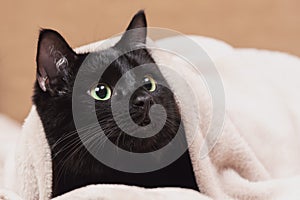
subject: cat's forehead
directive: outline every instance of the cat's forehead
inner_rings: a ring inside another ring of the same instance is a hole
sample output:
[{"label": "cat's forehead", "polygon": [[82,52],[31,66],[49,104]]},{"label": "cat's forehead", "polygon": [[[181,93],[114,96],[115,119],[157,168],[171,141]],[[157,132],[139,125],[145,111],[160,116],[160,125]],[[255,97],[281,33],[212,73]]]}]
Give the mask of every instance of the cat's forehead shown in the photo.
[{"label": "cat's forehead", "polygon": [[158,69],[157,67],[153,67],[155,64],[154,60],[151,57],[149,53],[145,50],[138,50],[123,52],[115,48],[108,48],[110,49],[103,50],[96,52],[90,53],[86,58],[85,64],[88,72],[94,74],[103,75],[100,77],[104,79],[108,79],[112,82],[117,82],[123,75],[125,79],[129,80],[133,80],[137,78],[136,70],[132,70],[140,66],[147,66],[143,68],[144,73],[150,73],[152,71],[157,73]]},{"label": "cat's forehead", "polygon": [[118,50],[113,48],[109,48],[109,49],[99,51],[90,53],[87,57],[86,59],[89,66],[92,71],[94,70],[99,71],[104,71],[110,68],[111,68],[118,72],[119,73],[124,73],[128,70],[133,68],[137,65],[140,65],[135,60],[131,58],[130,53],[124,53]]}]

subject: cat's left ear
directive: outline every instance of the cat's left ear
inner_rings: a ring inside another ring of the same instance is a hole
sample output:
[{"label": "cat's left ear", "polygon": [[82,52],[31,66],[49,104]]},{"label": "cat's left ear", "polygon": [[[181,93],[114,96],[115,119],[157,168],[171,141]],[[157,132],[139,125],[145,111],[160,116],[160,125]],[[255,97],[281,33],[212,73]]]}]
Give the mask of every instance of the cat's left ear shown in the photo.
[{"label": "cat's left ear", "polygon": [[66,80],[72,66],[77,58],[77,55],[58,32],[48,29],[42,29],[39,36],[37,55],[36,59],[37,65],[37,80],[41,89],[46,92],[50,92],[51,95],[55,95],[63,89]]},{"label": "cat's left ear", "polygon": [[132,19],[129,25],[126,30],[126,31],[123,35],[120,40],[116,45],[117,46],[124,46],[122,45],[129,46],[133,46],[146,44],[147,30],[147,23],[145,14],[143,10],[142,10],[135,14],[135,15]]}]

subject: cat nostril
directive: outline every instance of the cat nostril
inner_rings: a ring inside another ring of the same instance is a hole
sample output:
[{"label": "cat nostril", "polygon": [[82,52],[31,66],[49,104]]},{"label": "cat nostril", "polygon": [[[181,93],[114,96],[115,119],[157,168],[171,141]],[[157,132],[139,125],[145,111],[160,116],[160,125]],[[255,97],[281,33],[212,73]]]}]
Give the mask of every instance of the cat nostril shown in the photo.
[{"label": "cat nostril", "polygon": [[133,104],[136,106],[140,107],[144,107],[145,103],[145,99],[141,97],[138,97],[134,99]]},{"label": "cat nostril", "polygon": [[138,108],[143,109],[146,111],[149,111],[150,107],[154,104],[152,96],[143,90],[139,90],[141,91],[136,92],[133,97],[132,102],[131,102],[133,106]]}]

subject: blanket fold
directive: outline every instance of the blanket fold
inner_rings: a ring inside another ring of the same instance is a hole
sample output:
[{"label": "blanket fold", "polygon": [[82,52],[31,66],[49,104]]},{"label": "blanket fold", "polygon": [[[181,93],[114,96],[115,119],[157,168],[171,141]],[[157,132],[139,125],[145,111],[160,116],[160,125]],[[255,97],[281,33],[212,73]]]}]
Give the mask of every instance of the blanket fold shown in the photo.
[{"label": "blanket fold", "polygon": [[[121,199],[167,200],[171,199],[212,200],[224,199],[255,200],[300,199],[300,193],[300,134],[300,95],[297,93],[300,87],[300,59],[283,53],[251,49],[236,49],[221,41],[198,36],[186,36],[204,49],[213,62],[222,79],[226,98],[226,106],[222,131],[216,140],[210,141],[206,134],[212,119],[213,106],[210,99],[211,95],[202,79],[187,66],[187,62],[175,54],[171,55],[154,49],[151,52],[155,61],[161,64],[160,69],[176,96],[182,116],[189,148],[190,155],[196,180],[201,192],[180,188],[165,188],[147,189],[133,186],[119,185],[92,185],[80,188],[53,199],[55,200],[88,199],[99,199],[108,200]],[[6,189],[0,189],[0,199],[11,200],[51,200],[52,174],[52,167],[50,149],[46,139],[41,121],[34,105],[24,123],[21,136],[18,141],[17,149],[14,162],[16,169],[8,169],[6,174],[14,183],[13,187],[6,185]],[[196,92],[198,109],[190,106],[190,100],[184,90],[163,66],[172,66],[172,70],[186,78],[187,82]],[[177,36],[154,41],[157,47],[163,47],[167,44],[173,44],[169,50],[181,54],[180,41],[181,37]],[[101,49],[102,41],[75,49],[76,52],[89,52]],[[186,54],[194,55],[193,49],[185,49]],[[209,71],[202,71],[203,75],[211,79]],[[195,56],[195,62],[201,65],[202,60]],[[7,177],[0,177],[1,180],[8,180]],[[207,155],[203,153],[206,147]]]}]

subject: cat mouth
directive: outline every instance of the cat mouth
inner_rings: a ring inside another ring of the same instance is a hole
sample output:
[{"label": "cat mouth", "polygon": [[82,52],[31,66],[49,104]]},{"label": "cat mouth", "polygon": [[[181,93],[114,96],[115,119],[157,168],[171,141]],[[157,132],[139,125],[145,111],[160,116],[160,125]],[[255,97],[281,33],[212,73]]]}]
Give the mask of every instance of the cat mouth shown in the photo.
[{"label": "cat mouth", "polygon": [[[139,121],[135,123],[140,127],[131,127],[128,123],[128,126],[124,130],[116,128],[112,128],[106,129],[105,133],[107,138],[115,145],[119,148],[127,151],[139,153],[143,153],[152,152],[161,148],[168,144],[173,138],[176,134],[177,128],[176,130],[168,125],[169,124],[163,125],[161,120],[156,123],[157,121],[156,119],[150,120],[149,116],[148,118],[139,118],[138,117]],[[111,132],[108,130],[112,130],[115,129],[115,131]],[[162,127],[159,131],[158,127]]]},{"label": "cat mouth", "polygon": [[134,120],[138,126],[143,127],[145,127],[151,123],[151,120],[149,116],[147,115],[149,114],[144,114],[142,117],[136,120]]},{"label": "cat mouth", "polygon": [[144,127],[150,124],[151,122],[151,120],[149,116],[149,112],[142,111],[140,112],[132,111],[130,115],[131,115],[131,117],[135,124],[136,124],[141,127]]}]

